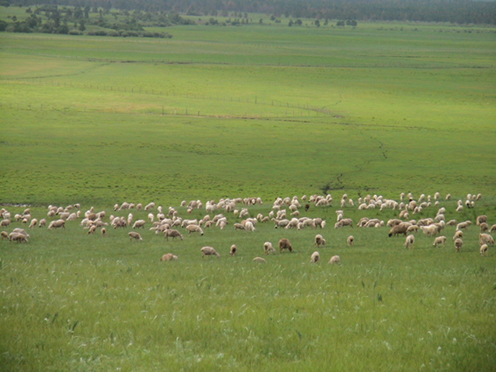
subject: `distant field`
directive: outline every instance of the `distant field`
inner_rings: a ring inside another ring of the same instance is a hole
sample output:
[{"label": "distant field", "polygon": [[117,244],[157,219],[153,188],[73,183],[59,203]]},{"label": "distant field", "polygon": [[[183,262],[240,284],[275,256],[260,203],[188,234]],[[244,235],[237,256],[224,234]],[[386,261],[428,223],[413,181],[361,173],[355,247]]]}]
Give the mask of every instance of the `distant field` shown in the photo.
[{"label": "distant field", "polygon": [[[480,257],[476,216],[486,214],[491,225],[496,223],[495,108],[495,28],[440,25],[363,23],[356,28],[271,26],[266,18],[263,25],[236,27],[191,26],[167,28],[173,39],[122,38],[0,33],[0,203],[14,215],[30,205],[34,218],[46,218],[47,206],[80,203],[82,212],[91,208],[127,218],[129,211],[113,211],[114,204],[128,202],[174,206],[183,218],[203,218],[205,208],[188,213],[180,201],[260,196],[265,204],[248,207],[251,216],[270,214],[274,198],[330,193],[335,200],[330,207],[300,210],[302,216],[325,218],[327,225],[323,230],[280,230],[259,222],[256,232],[234,231],[233,224],[242,220],[230,212],[227,230],[205,229],[205,236],[185,235],[183,241],[166,241],[145,227],[142,242],[128,241],[129,229],[109,229],[108,237],[89,235],[76,221],[67,223],[67,230],[31,229],[28,244],[0,241],[0,370],[13,371],[160,371],[167,370],[222,371],[418,371],[492,371],[495,364],[496,272],[494,246],[487,257]],[[463,252],[455,253],[453,242],[454,227],[445,227],[446,247],[432,248],[433,238],[418,233],[414,250],[405,250],[403,237],[387,238],[389,227],[333,229],[340,198],[346,192],[357,204],[342,209],[356,223],[364,215],[385,221],[398,216],[398,210],[357,210],[358,198],[374,194],[398,200],[401,192],[441,196],[440,206],[431,205],[409,219],[434,217],[439,207],[447,207],[446,219],[471,220],[474,224],[465,232]],[[262,254],[265,240],[276,244],[283,237],[291,238],[296,252],[268,256],[266,265],[255,265],[251,259]],[[322,263],[309,264],[316,233],[322,233],[329,243],[321,251]],[[474,207],[455,212],[458,199],[465,201],[467,193],[483,195]],[[218,248],[222,258],[201,259],[199,249],[206,244]],[[167,251],[179,255],[178,262],[163,263],[158,260]],[[334,253],[342,257],[342,266],[326,264]],[[240,248],[237,258],[227,255],[232,243]],[[132,210],[135,219],[147,219],[148,212]],[[353,233],[357,245],[346,247],[346,237]],[[5,231],[26,225],[14,221]]]},{"label": "distant field", "polygon": [[[432,192],[492,192],[496,173],[491,149],[494,138],[494,39],[487,29],[469,33],[447,27],[445,33],[428,28],[395,25],[389,30],[382,25],[369,25],[355,29],[292,28],[279,26],[221,27],[197,26],[171,28],[173,40],[154,40],[46,35],[1,34],[1,103],[5,151],[1,201],[12,203],[51,203],[54,199],[71,204],[76,195],[91,200],[118,201],[135,196],[154,198],[157,191],[171,204],[184,197],[196,197],[201,190],[214,190],[212,197],[231,196],[241,192],[273,198],[282,192],[314,193],[326,186],[356,192],[380,190],[395,195],[404,190]],[[91,190],[83,185],[96,185]]]}]

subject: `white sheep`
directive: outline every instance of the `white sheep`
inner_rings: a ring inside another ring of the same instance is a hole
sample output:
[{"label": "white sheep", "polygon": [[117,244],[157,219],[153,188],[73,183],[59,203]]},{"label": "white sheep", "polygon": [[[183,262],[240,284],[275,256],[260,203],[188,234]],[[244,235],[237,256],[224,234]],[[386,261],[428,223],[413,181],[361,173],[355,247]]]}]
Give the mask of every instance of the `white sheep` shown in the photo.
[{"label": "white sheep", "polygon": [[252,221],[246,220],[245,224],[244,225],[245,230],[248,231],[255,231],[255,227]]},{"label": "white sheep", "polygon": [[37,225],[38,221],[35,217],[34,219],[32,219],[30,223],[29,228],[33,228]]},{"label": "white sheep", "polygon": [[187,230],[189,234],[194,233],[200,233],[200,235],[203,235],[204,233],[202,229],[199,225],[193,224],[191,224],[187,226],[186,229]]},{"label": "white sheep", "polygon": [[237,247],[236,245],[232,245],[230,249],[230,254],[231,256],[235,256],[237,252]]},{"label": "white sheep", "polygon": [[12,222],[8,219],[3,219],[5,220],[0,221],[0,227],[8,227],[11,223]]},{"label": "white sheep", "polygon": [[50,223],[48,227],[49,230],[56,228],[64,228],[65,230],[65,220],[59,219],[60,220],[55,220]]},{"label": "white sheep", "polygon": [[353,246],[354,244],[355,239],[354,238],[351,234],[347,239],[347,243],[349,246]]},{"label": "white sheep", "polygon": [[182,241],[183,239],[182,233],[181,235],[179,232],[179,231],[172,229],[168,229],[164,231],[164,237],[167,241],[170,236],[171,238],[172,236],[173,240],[177,237],[179,237]]},{"label": "white sheep", "polygon": [[455,239],[454,243],[455,249],[457,252],[460,252],[463,245],[463,240],[460,238],[456,238],[458,239]]},{"label": "white sheep", "polygon": [[275,254],[276,252],[276,251],[271,242],[265,242],[264,245],[264,250],[266,255],[269,255],[271,253]]},{"label": "white sheep", "polygon": [[353,228],[353,226],[354,224],[352,219],[350,218],[344,218],[339,221],[340,222],[335,223],[335,228],[340,228],[345,226],[349,226]]},{"label": "white sheep", "polygon": [[216,251],[213,247],[207,246],[201,248],[202,255],[202,259],[204,259],[205,256],[214,255],[218,257],[220,257],[220,254],[216,252]]},{"label": "white sheep", "polygon": [[329,262],[329,264],[340,264],[341,261],[339,256],[337,255],[333,256],[332,256]]},{"label": "white sheep", "polygon": [[144,227],[146,223],[146,221],[141,219],[136,221],[134,222],[136,223],[134,223],[132,228],[134,229],[139,228],[144,228]]},{"label": "white sheep", "polygon": [[485,255],[488,251],[488,245],[486,244],[482,244],[480,248],[480,252],[481,256],[485,256]]},{"label": "white sheep", "polygon": [[266,260],[264,258],[260,257],[255,257],[253,260],[253,262],[262,263],[266,263]]},{"label": "white sheep", "polygon": [[488,246],[491,245],[495,245],[495,241],[493,237],[490,235],[485,233],[481,233],[480,235],[479,233],[479,239],[480,245],[487,244]]},{"label": "white sheep", "polygon": [[311,259],[310,263],[317,263],[320,259],[320,255],[318,251],[316,251],[311,255]]},{"label": "white sheep", "polygon": [[415,239],[414,235],[411,234],[406,237],[405,245],[404,245],[406,249],[413,248],[414,242],[415,244]]},{"label": "white sheep", "polygon": [[436,237],[434,240],[433,246],[436,247],[440,245],[442,245],[444,246],[447,239],[446,236],[438,236],[440,237]]},{"label": "white sheep", "polygon": [[134,240],[143,241],[143,239],[139,233],[132,231],[128,233],[129,238],[130,236],[130,240],[131,242],[134,238]]},{"label": "white sheep", "polygon": [[161,258],[160,261],[173,261],[178,260],[178,256],[174,255],[171,253],[166,253],[168,254],[164,254]]},{"label": "white sheep", "polygon": [[321,234],[317,234],[315,237],[315,245],[319,246],[318,247],[327,245],[326,244],[326,241]]},{"label": "white sheep", "polygon": [[456,229],[457,230],[467,229],[472,223],[471,221],[467,220],[468,221],[461,222],[457,224]]}]

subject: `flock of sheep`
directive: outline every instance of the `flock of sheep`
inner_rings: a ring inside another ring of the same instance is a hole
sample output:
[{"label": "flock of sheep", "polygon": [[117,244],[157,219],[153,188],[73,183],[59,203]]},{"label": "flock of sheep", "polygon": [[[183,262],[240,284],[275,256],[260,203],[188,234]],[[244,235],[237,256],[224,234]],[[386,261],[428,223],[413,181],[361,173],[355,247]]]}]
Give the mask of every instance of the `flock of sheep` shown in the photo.
[{"label": "flock of sheep", "polygon": [[[265,216],[260,213],[255,217],[250,216],[250,206],[264,203],[261,198],[252,198],[222,199],[217,202],[208,200],[205,205],[199,200],[180,203],[189,217],[195,210],[206,210],[203,219],[188,218],[181,216],[176,208],[172,207],[165,209],[152,202],[146,205],[130,203],[115,204],[111,215],[107,217],[107,211],[95,211],[93,207],[83,213],[79,204],[63,207],[49,206],[46,217],[38,219],[31,215],[31,209],[27,208],[21,213],[13,215],[5,208],[0,209],[0,228],[9,228],[12,223],[19,223],[32,229],[36,227],[46,227],[50,230],[65,229],[67,221],[79,221],[79,225],[87,230],[87,234],[95,234],[99,229],[101,236],[106,236],[109,229],[133,228],[128,234],[130,241],[143,241],[143,236],[135,230],[147,228],[167,240],[184,239],[184,235],[196,234],[204,236],[204,229],[215,228],[225,230],[234,216],[239,222],[232,224],[234,230],[256,231],[257,223],[273,223],[276,229],[291,229],[300,230],[310,228],[323,230],[326,226],[326,220],[322,218],[299,217],[302,212],[310,208],[329,207],[333,201],[333,197],[329,194],[324,196],[315,195],[289,198],[276,198],[269,213]],[[411,194],[402,193],[398,201],[375,195],[357,199],[357,208],[362,211],[391,209],[397,211],[398,217],[385,222],[376,218],[363,217],[357,222],[344,216],[345,207],[355,207],[355,202],[344,193],[340,202],[341,209],[336,210],[336,229],[346,227],[372,228],[390,227],[388,236],[405,235],[404,248],[411,249],[415,244],[415,234],[421,232],[426,236],[433,238],[433,247],[445,246],[448,238],[441,234],[446,226],[456,226],[453,242],[456,252],[463,248],[463,233],[472,225],[472,221],[468,220],[459,222],[445,219],[446,208],[442,207],[439,192],[433,196],[421,194],[416,200]],[[496,224],[489,226],[487,215],[479,215],[474,222],[480,229],[479,239],[481,256],[487,255],[489,246],[495,245],[494,239],[490,233],[496,231]],[[19,243],[28,243],[30,236],[23,227],[16,227],[11,232],[1,231],[1,238]],[[458,200],[455,212],[461,212],[465,208],[473,208],[482,196],[468,194],[465,201]],[[293,246],[287,238],[282,238],[278,243],[279,252],[293,251]],[[212,246],[205,246],[200,249],[201,257],[210,256],[221,256]],[[423,211],[437,211],[432,217],[411,219],[410,215],[416,215]],[[275,254],[276,250],[271,242],[266,241],[263,247],[265,255]],[[316,234],[314,242],[315,246],[322,247],[327,244],[322,234]],[[160,261],[176,261],[178,257],[170,252],[160,257]],[[134,219],[133,210],[147,212],[147,219]],[[310,263],[317,263],[321,259],[319,251],[315,251],[310,258]],[[330,258],[329,264],[337,264],[341,262],[340,257],[335,255]],[[236,245],[232,245],[228,253],[235,257],[238,251]],[[347,239],[348,246],[354,246],[355,239],[351,234]],[[266,263],[265,259],[261,257],[254,257],[253,262]],[[444,200],[450,200],[452,196],[448,194]]]}]

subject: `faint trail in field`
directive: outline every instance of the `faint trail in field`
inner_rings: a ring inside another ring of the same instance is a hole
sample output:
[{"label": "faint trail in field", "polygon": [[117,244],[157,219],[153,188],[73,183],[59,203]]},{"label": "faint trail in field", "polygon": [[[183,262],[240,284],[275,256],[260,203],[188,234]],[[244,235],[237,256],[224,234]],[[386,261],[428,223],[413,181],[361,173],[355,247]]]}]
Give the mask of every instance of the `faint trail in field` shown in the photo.
[{"label": "faint trail in field", "polygon": [[42,79],[58,77],[65,77],[76,76],[91,72],[95,70],[104,66],[108,65],[110,63],[100,63],[102,64],[95,65],[88,68],[84,70],[82,70],[78,72],[63,74],[57,74],[40,76],[20,77],[2,77],[0,80],[21,80],[38,79]]}]

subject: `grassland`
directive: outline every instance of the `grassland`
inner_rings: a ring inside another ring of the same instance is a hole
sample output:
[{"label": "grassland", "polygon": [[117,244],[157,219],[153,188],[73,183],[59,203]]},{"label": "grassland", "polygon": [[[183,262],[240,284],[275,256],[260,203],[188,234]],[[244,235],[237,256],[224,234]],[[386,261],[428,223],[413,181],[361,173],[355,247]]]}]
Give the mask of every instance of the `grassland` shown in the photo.
[{"label": "grassland", "polygon": [[[442,201],[448,219],[467,220],[486,213],[491,223],[496,223],[494,128],[494,29],[412,24],[364,24],[355,29],[292,27],[274,25],[234,27],[191,26],[170,28],[173,38],[164,40],[0,33],[0,145],[2,161],[0,176],[0,202],[14,215],[30,204],[34,217],[44,218],[47,205],[81,203],[83,211],[93,206],[111,215],[113,204],[125,201],[175,206],[182,216],[203,217],[204,210],[187,214],[179,201],[228,197],[262,196],[266,204],[250,208],[250,215],[268,214],[274,197],[330,192],[337,201],[344,192],[354,199],[371,193],[398,199],[400,192],[453,194],[453,201]],[[68,223],[66,231],[30,230],[30,243],[17,245],[4,240],[0,242],[0,369],[8,371],[180,371],[277,371],[281,370],[392,371],[491,371],[496,363],[495,253],[480,258],[476,225],[466,232],[463,251],[456,255],[451,241],[453,226],[443,232],[450,240],[444,248],[432,249],[432,239],[418,235],[415,250],[404,250],[402,238],[387,238],[387,229],[353,229],[356,247],[344,246],[350,231],[333,228],[338,202],[331,207],[311,210],[304,215],[326,218],[328,225],[322,232],[329,244],[321,250],[323,263],[309,264],[315,230],[281,231],[260,223],[253,234],[232,230],[233,215],[227,230],[209,229],[204,236],[185,236],[184,241],[168,242],[146,229],[143,243],[130,242],[125,231],[112,229],[106,238],[89,235],[76,222]],[[291,238],[296,252],[269,256],[267,265],[254,265],[251,258],[262,254],[263,241],[277,242],[282,237]],[[397,216],[397,211],[361,211],[347,206],[344,213],[356,221],[364,215],[385,220]],[[471,192],[484,194],[474,209],[455,214],[456,200]],[[221,259],[202,260],[198,248],[209,244],[221,251]],[[180,260],[167,265],[157,260],[167,251],[179,255]],[[341,267],[326,264],[333,253],[342,256]],[[231,243],[239,247],[239,257],[227,257]],[[417,217],[432,217],[437,209],[431,206]],[[146,213],[134,211],[135,218],[146,218]],[[8,229],[23,225],[15,221]]]}]

